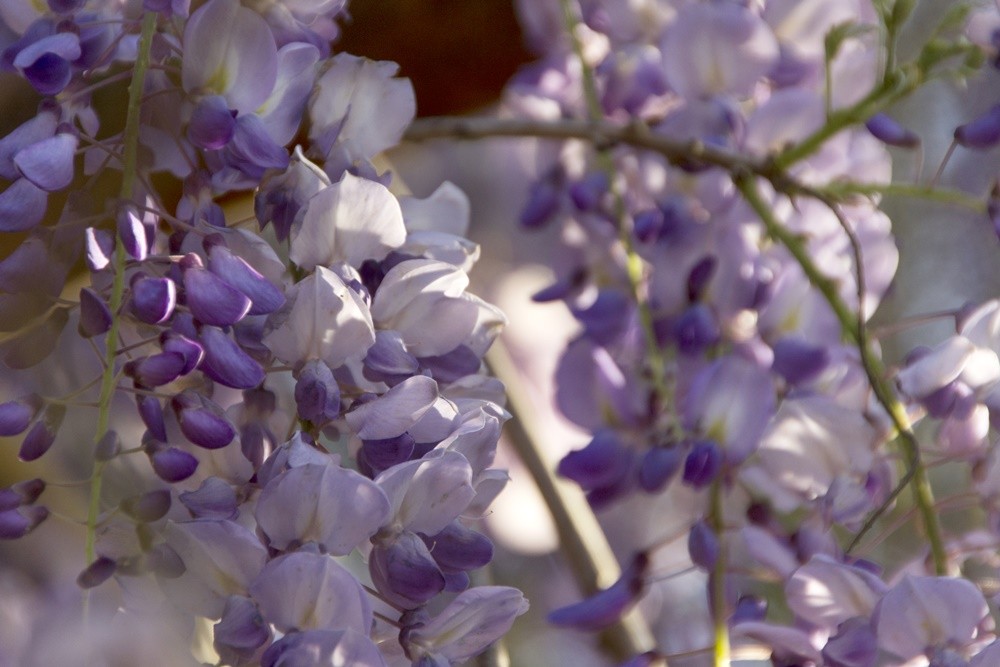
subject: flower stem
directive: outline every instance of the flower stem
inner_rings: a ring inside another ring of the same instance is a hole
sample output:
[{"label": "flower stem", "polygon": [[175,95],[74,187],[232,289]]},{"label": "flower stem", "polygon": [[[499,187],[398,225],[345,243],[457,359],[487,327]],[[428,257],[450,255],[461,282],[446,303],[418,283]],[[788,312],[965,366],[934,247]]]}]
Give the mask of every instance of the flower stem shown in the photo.
[{"label": "flower stem", "polygon": [[[157,13],[147,11],[143,17],[138,51],[128,92],[128,102],[126,122],[123,134],[123,152],[122,157],[123,173],[120,195],[123,200],[130,199],[133,194],[137,165],[140,105],[146,73],[149,65],[152,40],[156,29]],[[98,414],[94,443],[98,443],[108,431],[116,377],[115,364],[121,319],[121,310],[124,299],[126,253],[122,241],[118,237],[113,260],[114,277],[109,303],[112,319],[111,325],[106,337],[105,360],[100,392]],[[104,467],[104,461],[95,461],[91,478],[85,540],[85,558],[87,563],[94,561],[97,522],[100,510],[100,500]],[[84,595],[83,615],[86,626],[89,609],[89,589]]]},{"label": "flower stem", "polygon": [[731,653],[728,623],[725,584],[727,566],[724,539],[725,523],[723,513],[723,484],[721,476],[711,485],[711,525],[719,544],[718,554],[710,577],[712,618],[713,618],[713,667],[731,667]]}]

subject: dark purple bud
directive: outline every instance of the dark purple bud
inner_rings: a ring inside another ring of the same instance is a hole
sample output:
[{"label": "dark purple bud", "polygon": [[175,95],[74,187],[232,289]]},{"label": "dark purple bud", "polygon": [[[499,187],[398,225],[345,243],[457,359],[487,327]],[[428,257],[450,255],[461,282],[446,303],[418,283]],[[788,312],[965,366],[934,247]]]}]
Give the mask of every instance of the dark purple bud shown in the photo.
[{"label": "dark purple bud", "polygon": [[119,208],[116,217],[117,221],[118,237],[121,241],[125,250],[129,256],[139,261],[145,260],[148,255],[150,245],[150,241],[147,236],[147,231],[136,207],[130,204],[125,204]]},{"label": "dark purple bud", "polygon": [[258,386],[265,379],[265,373],[262,367],[252,358],[229,336],[216,327],[204,327],[201,333],[201,341],[204,346],[205,355],[200,369],[210,378],[224,385],[235,388],[246,389]]},{"label": "dark purple bud", "polygon": [[45,214],[48,198],[48,194],[26,178],[18,178],[0,194],[0,232],[20,232],[32,229],[41,221]]},{"label": "dark purple bud", "polygon": [[18,508],[23,505],[29,505],[35,502],[44,491],[46,486],[44,481],[38,478],[20,482],[4,489],[0,489],[0,511],[6,511]]},{"label": "dark purple bud", "polygon": [[[634,476],[627,472],[611,484],[588,490],[586,494],[587,501],[593,510],[598,512],[609,506],[615,501],[625,497],[634,489]],[[627,451],[627,470],[631,469],[634,456],[631,451]]]},{"label": "dark purple bud", "polygon": [[369,558],[369,567],[373,581],[380,592],[384,594],[389,601],[405,609],[412,609],[423,605],[443,590],[446,582],[443,575],[423,541],[413,533],[405,531],[389,543],[376,544]]},{"label": "dark purple bud", "polygon": [[431,372],[432,377],[442,383],[450,383],[467,376],[477,374],[483,361],[472,349],[465,345],[459,345],[457,348],[443,355],[420,358],[421,366]]},{"label": "dark purple bud", "polygon": [[687,284],[688,299],[692,302],[699,300],[703,294],[715,272],[717,261],[715,257],[711,256],[706,256],[699,261],[690,271]]},{"label": "dark purple bud", "polygon": [[829,639],[822,651],[824,663],[830,667],[866,667],[875,663],[878,652],[877,639],[868,619],[858,617],[849,619],[840,624],[835,635]]},{"label": "dark purple bud", "polygon": [[633,234],[640,243],[648,243],[656,240],[663,223],[663,213],[658,209],[650,209],[636,213],[633,222]]},{"label": "dark purple bud", "polygon": [[80,317],[78,327],[78,332],[82,338],[88,338],[105,333],[110,329],[112,321],[112,314],[107,304],[91,288],[81,288],[80,293]]},{"label": "dark purple bud", "polygon": [[223,97],[216,95],[201,98],[192,113],[187,130],[187,137],[194,145],[207,150],[216,150],[222,148],[232,139],[236,126],[236,110],[231,110]]},{"label": "dark purple bud", "polygon": [[299,373],[294,390],[294,394],[299,417],[315,424],[322,424],[334,419],[339,415],[341,403],[339,387],[329,367],[321,359],[308,361]]},{"label": "dark purple bud", "polygon": [[602,289],[592,304],[583,309],[572,308],[572,313],[581,323],[584,327],[586,336],[600,345],[606,345],[615,341],[627,328],[632,307],[630,298],[622,291],[615,289]]},{"label": "dark purple bud", "polygon": [[364,440],[358,457],[375,473],[379,473],[393,466],[408,460],[412,457],[415,446],[415,441],[407,432],[399,436],[387,439],[373,440]]},{"label": "dark purple bud", "polygon": [[865,124],[869,132],[879,140],[891,146],[906,148],[914,148],[920,144],[920,139],[916,134],[902,126],[885,113],[878,113],[870,118]]},{"label": "dark purple bud", "polygon": [[236,516],[238,504],[236,493],[230,485],[216,476],[207,478],[196,491],[180,493],[179,499],[196,519],[231,519]]},{"label": "dark purple bud", "polygon": [[151,461],[154,471],[159,478],[170,483],[178,482],[188,478],[193,475],[198,465],[197,459],[189,453],[175,447],[170,447],[154,452],[151,456]]},{"label": "dark purple bud", "polygon": [[773,345],[774,358],[772,366],[772,370],[783,378],[790,384],[794,385],[810,381],[828,365],[830,359],[828,350],[822,346],[813,345],[800,338],[791,336],[784,336]]},{"label": "dark purple bud", "polygon": [[960,145],[975,149],[988,149],[1000,142],[1000,105],[996,105],[984,114],[966,124],[959,126],[954,132],[954,141]]},{"label": "dark purple bud", "polygon": [[0,403],[0,436],[12,436],[20,434],[26,430],[43,404],[37,395],[31,394],[15,400]]},{"label": "dark purple bud", "polygon": [[602,197],[609,191],[609,180],[606,173],[601,171],[589,173],[571,186],[569,191],[570,197],[576,207],[582,211],[591,211],[599,205]]},{"label": "dark purple bud", "polygon": [[201,363],[205,353],[204,349],[201,344],[181,334],[169,333],[164,333],[161,337],[161,346],[164,352],[175,353],[182,357],[184,361],[180,374],[185,375],[191,372]]},{"label": "dark purple bud", "polygon": [[251,300],[252,305],[247,315],[268,314],[277,310],[285,303],[285,297],[282,291],[240,257],[233,254],[226,246],[216,244],[208,250],[209,256],[208,270],[224,280]]},{"label": "dark purple bud", "polygon": [[548,179],[544,179],[535,183],[531,189],[528,200],[520,216],[520,225],[529,229],[539,228],[551,221],[558,211],[560,206],[560,192],[558,187]]},{"label": "dark purple bud", "polygon": [[421,535],[435,561],[444,573],[466,571],[483,567],[491,561],[493,556],[493,544],[486,536],[464,526],[457,521],[453,521],[444,530],[430,537]]},{"label": "dark purple bud", "polygon": [[39,188],[48,192],[52,192],[64,189],[72,183],[74,176],[74,158],[78,143],[77,135],[67,132],[62,132],[23,149],[14,155],[14,162],[21,174]]},{"label": "dark purple bud", "polygon": [[603,429],[596,432],[592,440],[583,449],[571,451],[559,463],[557,469],[558,474],[574,481],[586,490],[609,486],[621,479],[629,471],[630,458],[626,449],[613,431]]},{"label": "dark purple bud", "polygon": [[707,571],[712,571],[719,556],[720,548],[717,536],[705,521],[699,521],[693,525],[690,531],[688,541],[688,549],[691,560],[696,565]]},{"label": "dark purple bud", "polygon": [[252,599],[232,594],[227,600],[220,621],[214,625],[214,648],[226,664],[246,664],[253,656],[257,649],[264,645],[271,636],[269,627]]},{"label": "dark purple bud", "polygon": [[751,622],[764,621],[766,617],[768,606],[766,598],[750,595],[744,595],[739,598],[732,615],[730,618],[730,624],[735,625],[742,622]]},{"label": "dark purple bud", "polygon": [[580,269],[568,277],[559,279],[551,285],[532,295],[532,300],[537,303],[544,303],[564,299],[576,293],[584,284],[587,278],[586,270]]},{"label": "dark purple bud", "polygon": [[171,507],[171,495],[169,489],[159,489],[125,499],[120,504],[121,510],[127,515],[139,522],[148,523],[154,522],[164,517]]},{"label": "dark purple bud", "polygon": [[649,564],[649,556],[644,552],[638,552],[617,581],[609,587],[578,603],[557,609],[548,615],[548,619],[552,624],[562,627],[571,627],[581,630],[595,632],[608,627],[616,622],[635,604],[645,591],[645,577]]},{"label": "dark purple bud", "polygon": [[715,316],[710,307],[702,303],[695,303],[686,310],[674,323],[672,329],[673,336],[681,353],[689,355],[695,355],[718,342],[721,337],[721,332]]},{"label": "dark purple bud", "polygon": [[78,575],[76,582],[79,587],[83,589],[91,589],[103,583],[113,575],[117,568],[117,564],[115,560],[104,556],[101,556],[94,561]]},{"label": "dark purple bud", "polygon": [[722,455],[720,449],[714,441],[700,441],[694,444],[685,461],[683,476],[684,482],[697,489],[707,486],[713,482],[720,471],[722,462]]},{"label": "dark purple bud", "polygon": [[161,323],[169,319],[176,305],[176,285],[170,278],[154,278],[141,276],[132,281],[130,306],[133,314],[141,321],[151,324]]},{"label": "dark purple bud", "polygon": [[115,458],[121,452],[121,440],[118,434],[115,430],[107,430],[96,445],[94,454],[95,460],[102,462],[106,462]]},{"label": "dark purple bud", "polygon": [[147,388],[152,388],[164,385],[174,381],[180,376],[185,362],[184,358],[177,354],[169,352],[163,352],[131,361],[124,365],[124,372],[135,381],[136,385]]},{"label": "dark purple bud", "polygon": [[234,324],[247,315],[251,306],[251,301],[241,292],[214,274],[205,269],[192,266],[183,271],[183,279],[186,303],[193,316],[202,323],[220,327]]},{"label": "dark purple bud", "polygon": [[48,404],[43,412],[41,417],[28,432],[21,445],[19,452],[19,458],[23,461],[33,461],[45,454],[54,442],[63,421],[66,410],[64,406],[56,404]]},{"label": "dark purple bud", "polygon": [[369,348],[363,361],[365,377],[375,381],[386,381],[394,384],[418,372],[419,368],[419,361],[407,351],[401,336],[398,332],[387,330],[380,330],[376,332],[375,343]]},{"label": "dark purple bud", "polygon": [[656,493],[662,491],[679,470],[683,456],[681,448],[677,446],[652,447],[644,453],[637,473],[639,486],[644,490],[650,493]]},{"label": "dark purple bud", "polygon": [[166,428],[162,404],[159,399],[153,396],[137,396],[137,404],[139,413],[143,422],[155,438],[163,442],[167,440]]},{"label": "dark purple bud", "polygon": [[445,583],[444,592],[461,592],[469,588],[471,580],[467,572],[463,571],[456,571],[452,572],[443,572],[445,579]]},{"label": "dark purple bud", "polygon": [[177,417],[182,433],[192,443],[207,449],[216,449],[224,447],[231,443],[236,435],[236,429],[218,406],[208,399],[192,391],[188,390],[172,398],[171,405]]},{"label": "dark purple bud", "polygon": [[31,505],[0,512],[0,540],[7,539],[18,539],[26,535],[48,517],[49,512],[45,507]]}]

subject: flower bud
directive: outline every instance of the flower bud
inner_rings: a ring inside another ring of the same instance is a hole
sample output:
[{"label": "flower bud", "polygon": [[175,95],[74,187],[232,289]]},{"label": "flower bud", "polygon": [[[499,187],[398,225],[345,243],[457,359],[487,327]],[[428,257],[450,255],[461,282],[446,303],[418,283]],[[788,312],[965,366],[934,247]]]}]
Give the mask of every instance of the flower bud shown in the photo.
[{"label": "flower bud", "polygon": [[64,419],[66,408],[58,404],[49,404],[45,409],[41,417],[30,430],[22,442],[19,453],[19,458],[23,461],[33,461],[44,455],[53,444]]},{"label": "flower bud", "polygon": [[104,556],[100,556],[83,570],[78,576],[76,581],[78,586],[83,589],[89,589],[100,585],[112,576],[117,568],[117,564],[115,560]]},{"label": "flower bud", "polygon": [[966,147],[976,149],[988,149],[1000,142],[1000,105],[996,105],[979,117],[957,128],[954,133],[954,142]]}]

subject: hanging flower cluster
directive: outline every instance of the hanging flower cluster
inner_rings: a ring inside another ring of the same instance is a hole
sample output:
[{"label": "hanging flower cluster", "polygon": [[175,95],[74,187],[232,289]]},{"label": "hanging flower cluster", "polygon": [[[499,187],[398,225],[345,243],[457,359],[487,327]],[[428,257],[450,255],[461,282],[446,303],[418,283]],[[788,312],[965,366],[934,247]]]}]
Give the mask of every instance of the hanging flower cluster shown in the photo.
[{"label": "hanging flower cluster", "polygon": [[[683,485],[697,498],[687,519],[690,560],[707,575],[706,663],[728,664],[730,643],[765,645],[775,665],[986,665],[998,648],[986,604],[992,585],[955,576],[987,560],[972,544],[996,543],[994,420],[999,379],[996,301],[956,312],[956,334],[932,349],[915,350],[900,369],[885,369],[866,324],[890,286],[900,257],[879,198],[892,181],[890,147],[913,150],[921,140],[884,112],[926,78],[967,73],[995,43],[996,8],[972,14],[969,35],[994,35],[973,45],[961,33],[965,11],[948,12],[935,34],[941,38],[908,63],[898,60],[894,41],[913,10],[911,2],[739,1],[635,3],[588,1],[519,4],[541,60],[512,80],[504,99],[505,113],[540,127],[549,122],[577,141],[539,144],[539,171],[519,220],[526,232],[556,226],[555,282],[534,296],[537,302],[562,301],[579,325],[556,370],[556,406],[565,417],[593,435],[588,445],[563,457],[556,472],[578,484],[596,511]],[[911,485],[930,549],[912,554],[905,576],[882,579],[883,567],[855,557],[852,542]],[[610,627],[636,604],[656,581],[657,535],[648,536],[614,585],[577,604],[552,611],[551,623],[592,631]],[[941,527],[925,467],[957,461],[989,515],[973,533]],[[1000,142],[996,107],[956,129],[954,147],[987,148]],[[668,623],[647,618],[660,642],[628,665],[671,659],[663,646],[685,644]],[[917,441],[910,423],[921,417],[934,424],[935,437]],[[773,582],[784,583],[783,592],[761,596]]]},{"label": "hanging flower cluster", "polygon": [[[396,143],[416,110],[412,89],[391,64],[328,51],[344,2],[250,3],[210,0],[192,12],[188,2],[147,2],[140,9],[107,2],[4,3],[3,22],[18,36],[3,52],[3,64],[23,76],[42,97],[37,114],[0,141],[0,230],[26,236],[0,264],[4,363],[15,370],[32,367],[53,353],[68,322],[106,353],[101,377],[74,394],[100,391],[88,536],[91,563],[78,580],[87,589],[113,578],[126,596],[119,617],[160,605],[179,615],[215,620],[213,645],[222,665],[450,664],[467,660],[501,637],[528,605],[515,588],[470,585],[469,573],[492,560],[492,542],[475,528],[508,478],[491,464],[505,413],[503,386],[484,373],[482,357],[506,321],[501,311],[466,291],[479,248],[464,238],[470,209],[463,193],[447,182],[428,199],[395,196],[370,159]],[[59,442],[68,400],[31,393],[0,405],[0,434],[22,437],[19,458],[34,461]],[[0,491],[0,538],[22,538],[48,516],[39,500],[46,483],[35,479]],[[118,394],[132,397],[144,431],[120,435],[109,421],[111,400]],[[126,125],[116,127],[91,100],[99,93],[127,94],[118,82],[131,78]],[[253,193],[253,217],[240,221],[224,211],[222,198],[230,193]],[[81,259],[89,273],[76,301],[63,296]],[[100,201],[87,195],[106,178],[120,183],[119,196]],[[114,476],[128,492],[100,493],[100,479]]]}]

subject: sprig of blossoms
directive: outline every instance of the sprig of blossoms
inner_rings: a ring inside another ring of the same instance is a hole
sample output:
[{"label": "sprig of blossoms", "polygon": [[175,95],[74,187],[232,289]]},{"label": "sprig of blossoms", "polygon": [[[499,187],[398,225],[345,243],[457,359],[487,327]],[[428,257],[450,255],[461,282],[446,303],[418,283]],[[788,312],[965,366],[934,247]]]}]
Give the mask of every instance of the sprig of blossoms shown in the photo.
[{"label": "sprig of blossoms", "polygon": [[[370,159],[397,142],[414,113],[413,90],[392,64],[328,52],[344,2],[279,4],[210,0],[192,11],[187,2],[146,2],[134,16],[113,3],[50,3],[45,13],[33,5],[8,5],[3,20],[18,37],[4,50],[4,62],[43,95],[39,114],[0,140],[3,231],[29,235],[1,264],[4,316],[14,334],[5,344],[4,363],[26,369],[51,355],[72,315],[80,336],[108,346],[97,431],[88,540],[91,561],[78,580],[87,589],[113,578],[124,594],[124,617],[157,607],[192,618],[212,619],[218,664],[329,664],[332,655],[352,655],[351,664],[452,664],[476,655],[504,634],[528,606],[520,592],[506,587],[469,587],[469,572],[490,563],[493,543],[475,527],[506,482],[506,472],[491,467],[500,430],[505,419],[503,385],[485,375],[481,358],[506,321],[500,310],[465,291],[479,248],[467,240],[468,201],[451,185],[425,199],[399,198],[390,191],[391,173],[378,173]],[[3,435],[24,434],[19,457],[33,461],[58,442],[69,399],[29,393],[0,405]],[[48,516],[38,500],[46,485],[37,479],[2,491],[0,535],[8,540],[26,535]],[[90,94],[125,79],[135,61],[129,121],[121,132],[108,128]],[[141,426],[138,432],[103,429],[114,394],[132,397]],[[118,199],[88,201],[82,191],[117,171],[124,184]],[[89,280],[75,303],[61,297],[77,258],[85,258]],[[236,192],[253,194],[254,216],[238,221],[219,202]],[[122,481],[101,495],[103,476]]]},{"label": "sprig of blossoms", "polygon": [[[897,375],[882,367],[866,324],[891,285],[899,255],[878,198],[843,197],[852,182],[878,194],[892,180],[889,147],[919,147],[920,138],[887,115],[888,107],[926,77],[969,73],[982,55],[958,33],[965,16],[957,10],[945,14],[936,36],[911,63],[898,61],[895,42],[913,2],[644,3],[641,10],[615,2],[521,3],[532,42],[543,59],[514,79],[505,96],[505,112],[537,122],[539,137],[553,137],[543,126],[583,117],[595,124],[591,143],[546,144],[520,222],[527,230],[556,226],[555,283],[535,295],[537,302],[562,301],[580,325],[556,369],[557,408],[593,436],[588,445],[562,458],[557,473],[578,483],[595,510],[681,484],[698,493],[689,522],[688,556],[706,575],[712,664],[729,664],[729,640],[768,645],[775,664],[981,664],[995,644],[981,589],[952,575],[966,558],[961,536],[941,530],[923,461],[962,458],[980,471],[989,452],[989,396],[995,381],[994,342],[971,342],[962,331],[933,350],[917,353]],[[863,535],[912,478],[932,553],[917,555],[905,579],[881,579],[881,570],[852,555],[843,534]],[[591,631],[609,627],[640,601],[656,580],[646,565],[658,545],[639,543],[617,583],[582,602],[551,613],[552,623]],[[995,145],[995,109],[957,128],[954,145],[974,149]],[[759,595],[762,581],[787,581],[782,602],[795,614],[793,627],[781,624]],[[941,421],[936,444],[916,441],[910,431],[918,404]],[[821,563],[858,579],[802,584],[802,576]],[[658,647],[634,660],[640,665],[663,656],[678,639],[663,625]],[[994,9],[976,15],[972,33],[985,45],[983,23],[994,26]],[[602,122],[630,129],[608,141]],[[904,469],[891,442],[902,432]],[[661,154],[646,135],[671,143]],[[826,603],[836,620],[814,615]],[[702,146],[712,149],[712,160],[698,160]],[[905,611],[915,606],[928,611],[919,619]],[[846,599],[831,603],[818,590]],[[987,305],[972,320],[989,319]],[[846,609],[861,596],[864,609]]]}]

